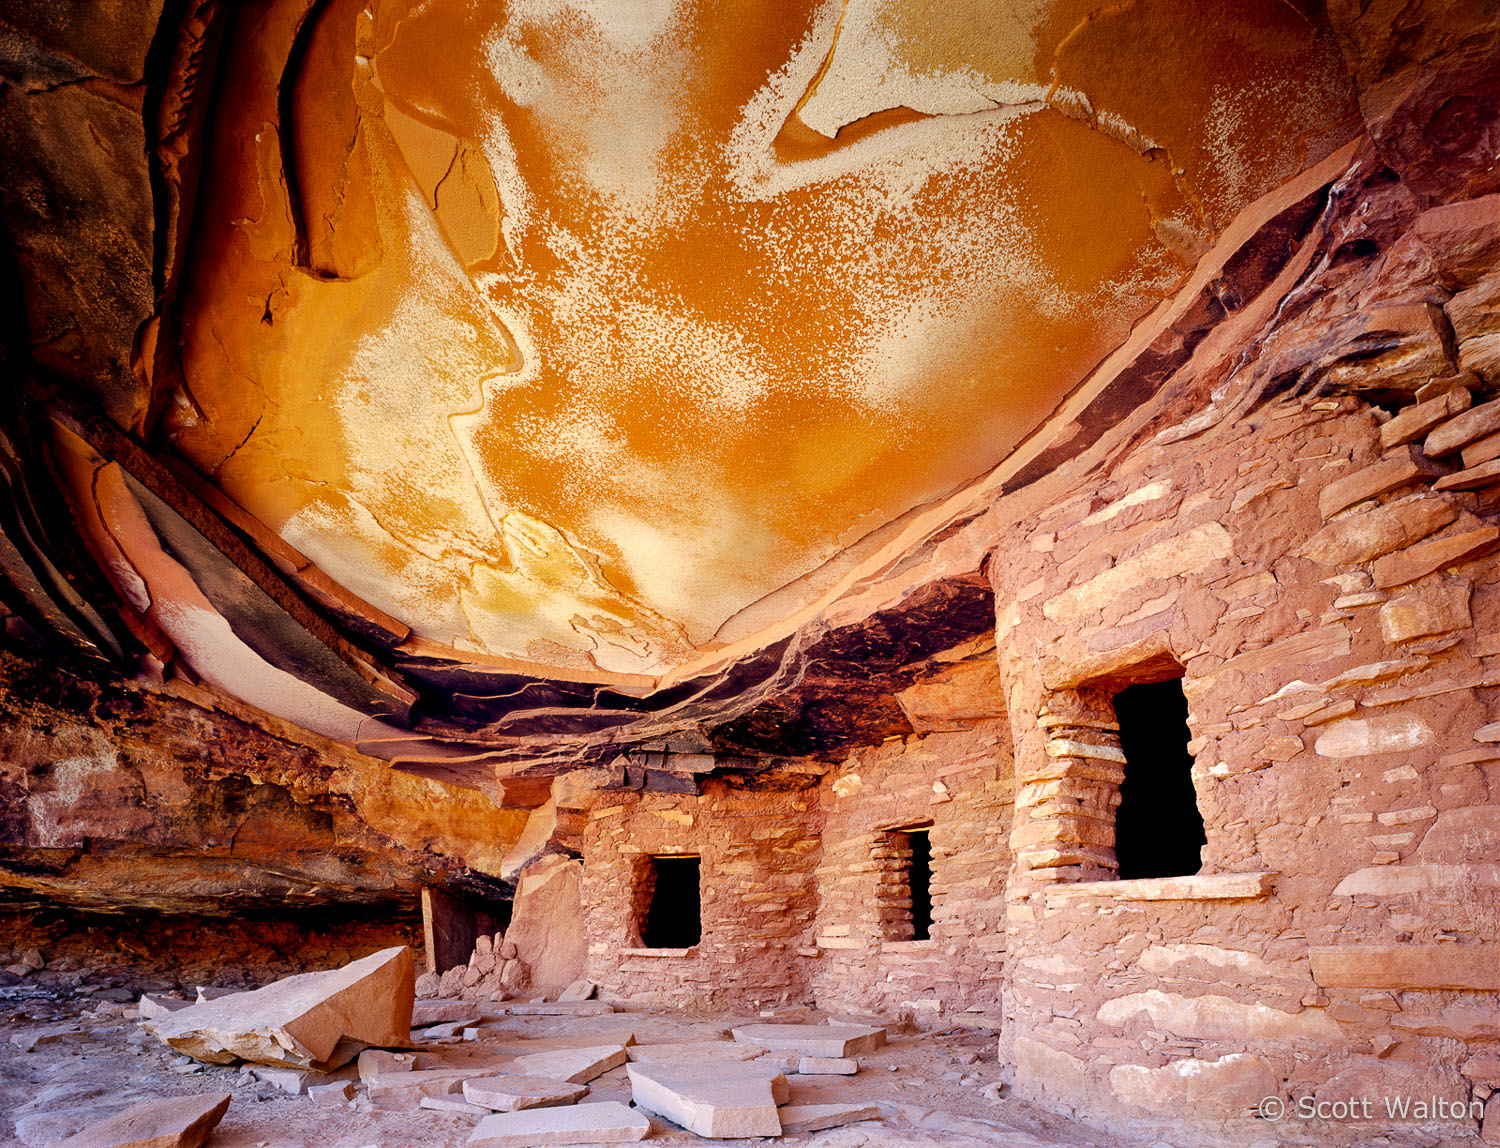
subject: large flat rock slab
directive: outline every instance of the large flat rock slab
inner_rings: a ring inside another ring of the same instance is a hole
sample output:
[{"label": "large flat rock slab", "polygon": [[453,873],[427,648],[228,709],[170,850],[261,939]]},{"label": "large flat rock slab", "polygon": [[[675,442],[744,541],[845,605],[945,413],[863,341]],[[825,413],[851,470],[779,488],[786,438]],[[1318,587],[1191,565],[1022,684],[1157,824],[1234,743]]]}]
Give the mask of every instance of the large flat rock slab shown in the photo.
[{"label": "large flat rock slab", "polygon": [[528,1109],[573,1104],[589,1093],[589,1086],[533,1075],[501,1075],[468,1079],[463,1084],[463,1097],[470,1103],[493,1111],[510,1112]]},{"label": "large flat rock slab", "polygon": [[195,1096],[157,1099],[137,1104],[61,1142],[56,1148],[199,1148],[204,1145],[227,1110],[232,1097],[227,1092]]},{"label": "large flat rock slab", "polygon": [[834,1104],[810,1104],[788,1105],[778,1110],[784,1134],[791,1135],[833,1128],[862,1120],[879,1118],[881,1114],[879,1107],[875,1105]]},{"label": "large flat rock slab", "polygon": [[342,1042],[351,1059],[363,1046],[404,1045],[409,1038],[414,995],[414,969],[411,949],[403,946],[383,950],[336,970],[303,974],[283,979],[261,989],[194,1004],[152,1019],[145,1027],[168,1045],[198,1060],[221,1065],[238,1060],[291,1067],[325,1066]]},{"label": "large flat rock slab", "polygon": [[512,1067],[516,1073],[543,1076],[576,1084],[583,1084],[626,1062],[627,1054],[625,1046],[616,1044],[557,1050],[521,1056],[515,1059]]},{"label": "large flat rock slab", "polygon": [[509,1113],[497,1113],[483,1118],[471,1134],[467,1143],[478,1148],[539,1148],[543,1146],[634,1142],[644,1139],[650,1132],[650,1122],[644,1115],[619,1102],[609,1101],[558,1108],[547,1108]]},{"label": "large flat rock slab", "polygon": [[630,1061],[649,1064],[662,1063],[676,1064],[727,1061],[739,1062],[750,1061],[763,1054],[766,1050],[758,1046],[737,1041],[721,1040],[665,1043],[631,1046],[626,1049]]},{"label": "large flat rock slab", "polygon": [[777,1107],[789,1098],[789,1086],[783,1074],[768,1066],[723,1061],[700,1065],[662,1064],[630,1064],[628,1071],[635,1105],[671,1121],[701,1137],[717,1139],[782,1135]]},{"label": "large flat rock slab", "polygon": [[883,1028],[851,1025],[777,1024],[752,1024],[732,1028],[734,1040],[771,1050],[799,1052],[804,1056],[846,1058],[872,1052],[885,1044],[886,1033]]}]

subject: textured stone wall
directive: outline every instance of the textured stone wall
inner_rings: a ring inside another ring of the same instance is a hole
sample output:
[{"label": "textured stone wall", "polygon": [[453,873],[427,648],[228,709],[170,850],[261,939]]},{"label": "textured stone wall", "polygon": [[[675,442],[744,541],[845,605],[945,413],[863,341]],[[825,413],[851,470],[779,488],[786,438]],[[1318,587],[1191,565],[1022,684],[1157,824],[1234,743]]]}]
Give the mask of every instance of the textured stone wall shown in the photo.
[{"label": "textured stone wall", "polygon": [[[1462,454],[1500,429],[1500,409],[1475,375],[1443,378],[1395,415],[1352,397],[1285,399],[1191,438],[1168,431],[1118,461],[1107,479],[1040,512],[1001,547],[993,570],[1017,780],[1005,1036],[1001,1045],[1021,1093],[1099,1120],[1188,1121],[1249,1142],[1267,1133],[1251,1111],[1262,1097],[1430,1096],[1481,1103],[1500,1082],[1493,1021],[1500,987],[1500,729],[1493,688],[1500,683],[1500,572],[1494,489]],[[1196,793],[1208,834],[1199,877],[1114,882],[1114,788],[1129,769],[1114,729],[1110,695],[1127,683],[1181,674],[1189,704]],[[1304,1130],[1319,1137],[1364,1134],[1344,1125]]]},{"label": "textured stone wall", "polygon": [[[972,729],[896,740],[850,757],[825,781],[820,794],[825,812],[822,862],[817,871],[819,896],[811,980],[820,1007],[911,1016],[918,1024],[997,1022],[1005,949],[1005,885],[1011,859],[1008,841],[1014,790],[1007,724],[1000,718],[974,722]],[[931,824],[932,924],[928,940],[892,940],[910,920],[908,886],[899,849],[889,830]],[[998,711],[1001,699],[994,695],[990,706]]]},{"label": "textured stone wall", "polygon": [[[810,787],[789,792],[737,789],[720,780],[709,780],[699,796],[613,790],[595,794],[577,842],[583,859],[582,895],[588,941],[588,974],[605,998],[624,998],[690,1007],[757,1008],[807,1000],[808,972],[796,951],[809,948],[816,897],[814,871],[820,859],[818,792]],[[701,856],[701,942],[688,950],[645,949],[638,935],[650,856],[693,853]]]}]

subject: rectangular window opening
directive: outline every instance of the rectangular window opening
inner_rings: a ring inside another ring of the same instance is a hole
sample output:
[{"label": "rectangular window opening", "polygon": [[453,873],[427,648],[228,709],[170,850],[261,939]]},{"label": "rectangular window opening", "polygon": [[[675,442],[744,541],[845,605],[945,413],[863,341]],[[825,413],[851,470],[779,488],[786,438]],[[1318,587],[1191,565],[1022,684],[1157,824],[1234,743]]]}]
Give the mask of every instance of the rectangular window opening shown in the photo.
[{"label": "rectangular window opening", "polygon": [[910,829],[892,831],[886,836],[894,855],[894,882],[883,886],[886,908],[883,913],[885,941],[929,940],[931,935],[932,917],[931,881],[932,871],[929,827],[915,827]]},{"label": "rectangular window opening", "polygon": [[651,883],[650,897],[641,931],[643,945],[648,948],[688,948],[698,944],[701,939],[701,892],[700,883],[701,857],[693,855],[651,856],[648,879]]},{"label": "rectangular window opening", "polygon": [[1185,876],[1199,873],[1206,834],[1191,774],[1193,761],[1189,748],[1188,708],[1180,677],[1157,682],[1133,684],[1113,695],[1125,768],[1115,820],[1118,874],[1121,879]]}]

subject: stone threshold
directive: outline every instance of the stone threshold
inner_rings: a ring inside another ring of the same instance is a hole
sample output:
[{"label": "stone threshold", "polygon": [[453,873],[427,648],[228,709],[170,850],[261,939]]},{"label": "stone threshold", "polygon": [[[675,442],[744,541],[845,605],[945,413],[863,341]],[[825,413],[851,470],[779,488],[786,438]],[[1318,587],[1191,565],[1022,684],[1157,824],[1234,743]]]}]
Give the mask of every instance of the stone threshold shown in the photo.
[{"label": "stone threshold", "polygon": [[1084,882],[1051,886],[1044,891],[1047,907],[1087,898],[1101,898],[1120,901],[1221,901],[1262,899],[1273,891],[1277,874],[1272,872],[1195,875],[1178,877]]},{"label": "stone threshold", "polygon": [[630,948],[620,950],[621,958],[649,958],[653,959],[682,958],[694,958],[698,956],[698,946],[683,948],[650,948],[646,947]]}]

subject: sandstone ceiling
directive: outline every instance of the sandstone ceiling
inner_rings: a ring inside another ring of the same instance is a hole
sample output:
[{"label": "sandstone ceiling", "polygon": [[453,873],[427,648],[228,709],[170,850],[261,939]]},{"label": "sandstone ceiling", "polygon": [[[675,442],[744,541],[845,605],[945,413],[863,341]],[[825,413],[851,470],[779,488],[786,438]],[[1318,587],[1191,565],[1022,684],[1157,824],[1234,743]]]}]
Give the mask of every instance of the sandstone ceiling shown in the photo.
[{"label": "sandstone ceiling", "polygon": [[[994,466],[1186,273],[1234,213],[1346,137],[1349,86],[1331,37],[1283,2],[1262,0],[1211,13],[1189,0],[1138,4],[850,3],[713,7],[676,3],[328,3],[246,6],[235,17],[211,133],[182,323],[182,379],[166,410],[165,437],[195,468],[340,583],[433,642],[590,674],[661,674],[756,628],[758,600],[813,572],[860,538]],[[817,592],[815,575],[780,610]]]},{"label": "sandstone ceiling", "polygon": [[1293,2],[860,0],[735,8],[680,3],[279,0],[112,5],[21,0],[1,13],[0,141],[15,180],[4,227],[25,306],[0,341],[18,386],[2,429],[0,523],[8,636],[37,637],[120,674],[228,695],[418,772],[471,784],[499,773],[500,797],[533,806],[545,791],[511,778],[514,769],[675,754],[678,780],[724,753],[804,753],[911,729],[918,681],[991,663],[994,619],[982,542],[961,532],[999,498],[1053,474],[1146,406],[1207,333],[1265,287],[1314,223],[1387,95],[1431,47],[1395,9]]}]

